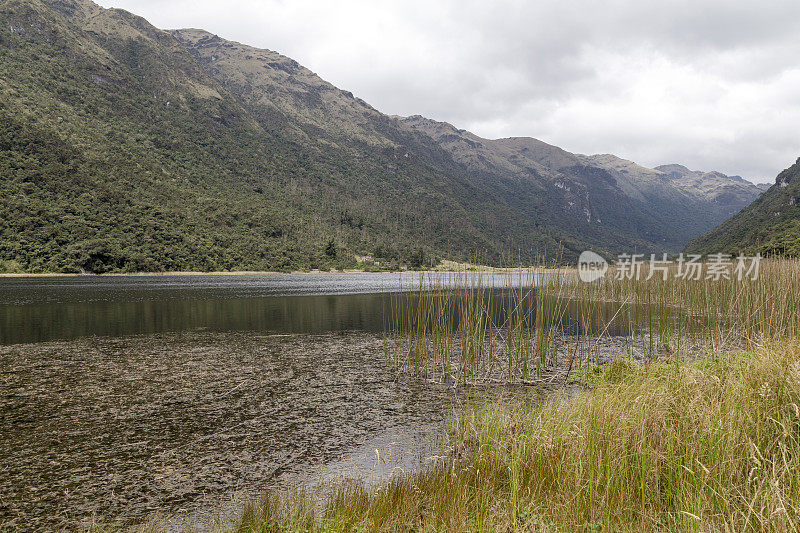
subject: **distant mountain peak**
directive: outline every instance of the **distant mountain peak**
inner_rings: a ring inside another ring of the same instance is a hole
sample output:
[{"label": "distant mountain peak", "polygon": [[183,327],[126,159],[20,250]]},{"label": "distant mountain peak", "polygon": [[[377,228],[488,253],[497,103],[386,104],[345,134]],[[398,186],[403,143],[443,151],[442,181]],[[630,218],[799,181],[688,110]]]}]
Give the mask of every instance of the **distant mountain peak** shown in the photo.
[{"label": "distant mountain peak", "polygon": [[693,172],[685,166],[680,164],[667,164],[654,167],[653,169],[664,173],[672,179],[677,179],[685,176]]},{"label": "distant mountain peak", "polygon": [[[687,246],[687,250],[705,253],[727,252],[728,253],[769,254],[800,256],[800,158],[794,165],[779,173],[774,184],[761,194],[757,200],[709,233],[691,241]],[[761,190],[768,184],[759,184]]]}]

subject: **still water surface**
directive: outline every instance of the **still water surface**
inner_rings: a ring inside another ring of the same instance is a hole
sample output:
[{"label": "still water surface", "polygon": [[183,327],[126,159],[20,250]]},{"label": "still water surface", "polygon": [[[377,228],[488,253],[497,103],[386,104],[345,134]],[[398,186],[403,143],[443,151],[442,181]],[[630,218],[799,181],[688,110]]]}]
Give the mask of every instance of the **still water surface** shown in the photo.
[{"label": "still water surface", "polygon": [[[415,274],[322,275],[269,275],[0,278],[0,525],[21,529],[72,528],[99,516],[114,522],[134,522],[158,513],[181,517],[196,516],[200,509],[220,508],[235,495],[253,495],[268,487],[318,483],[340,475],[374,480],[393,469],[417,469],[440,450],[437,443],[447,411],[466,398],[447,389],[398,380],[383,358],[381,332],[390,294],[420,282]],[[504,284],[508,280],[487,276],[483,285]]]},{"label": "still water surface", "polygon": [[[0,344],[7,344],[72,339],[92,335],[108,336],[183,331],[205,328],[215,331],[265,331],[285,333],[319,333],[351,330],[381,332],[384,324],[382,316],[389,303],[391,293],[420,286],[420,274],[317,274],[295,275],[267,274],[263,275],[137,276],[102,277],[92,276],[0,278]],[[463,278],[446,274],[427,276],[424,283],[439,282],[446,286],[461,282]],[[480,281],[485,287],[502,286],[510,279],[504,275],[482,275]]]}]

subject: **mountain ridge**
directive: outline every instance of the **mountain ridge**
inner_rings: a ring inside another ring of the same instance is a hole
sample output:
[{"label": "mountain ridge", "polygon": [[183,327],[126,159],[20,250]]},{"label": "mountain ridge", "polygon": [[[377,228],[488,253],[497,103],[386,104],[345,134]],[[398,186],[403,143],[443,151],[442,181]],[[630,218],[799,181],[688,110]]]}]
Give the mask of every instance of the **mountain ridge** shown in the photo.
[{"label": "mountain ridge", "polygon": [[[525,138],[489,141],[455,128],[453,142],[473,142],[473,153],[461,152],[400,118],[384,115],[351,93],[337,88],[289,57],[223,39],[201,29],[161,31],[142,18],[119,9],[105,9],[87,0],[5,0],[0,6],[5,25],[0,26],[0,216],[0,261],[26,271],[249,270],[284,270],[354,265],[354,255],[372,255],[387,264],[431,262],[443,257],[499,263],[530,254],[556,253],[570,259],[588,247],[609,255],[619,250],[656,251],[675,248],[713,226],[714,208],[705,201],[668,189],[666,197],[647,189],[639,200],[625,193],[619,182],[633,190],[636,181],[601,161],[583,160],[557,147]],[[667,198],[672,215],[659,215],[651,200]],[[531,157],[523,151],[547,152],[547,157]],[[477,152],[480,144],[490,145],[490,151]]]},{"label": "mountain ridge", "polygon": [[687,251],[705,253],[755,254],[800,257],[800,157],[796,162],[778,175],[773,185],[751,204],[708,233],[689,242],[686,247]]},{"label": "mountain ridge", "polygon": [[[689,238],[719,223],[754,200],[761,191],[757,186],[738,177],[729,177],[719,172],[701,173],[698,179],[691,173],[693,179],[674,179],[659,169],[650,169],[611,154],[584,155],[571,153],[561,148],[531,137],[514,137],[492,140],[483,138],[449,124],[416,115],[399,119],[412,128],[425,131],[453,153],[454,157],[467,165],[483,167],[499,165],[518,175],[530,172],[546,175],[554,185],[568,188],[567,182],[573,182],[582,169],[594,169],[590,179],[614,183],[627,198],[639,203],[640,224],[647,224],[641,218],[657,220],[672,232],[676,227],[676,221],[682,214],[694,213],[699,219],[699,223],[683,228],[678,227],[678,240]],[[578,177],[579,186],[591,185],[590,181]],[[584,212],[591,219],[590,206],[583,206]],[[487,154],[486,148],[494,150]]]}]

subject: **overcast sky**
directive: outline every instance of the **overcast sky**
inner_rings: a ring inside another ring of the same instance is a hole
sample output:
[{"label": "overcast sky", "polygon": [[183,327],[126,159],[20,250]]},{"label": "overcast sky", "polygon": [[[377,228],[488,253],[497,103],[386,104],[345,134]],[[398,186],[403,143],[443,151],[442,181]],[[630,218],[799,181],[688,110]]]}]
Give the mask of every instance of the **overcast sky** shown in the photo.
[{"label": "overcast sky", "polygon": [[226,38],[288,55],[335,85],[352,92],[386,114],[418,114],[452,123],[484,137],[532,136],[577,153],[613,153],[649,167],[676,162],[698,170],[718,170],[757,181],[773,181],[777,173],[800,157],[800,1],[681,0],[652,2],[641,0],[574,1],[364,0],[315,1],[307,0],[100,0],[104,7],[120,7],[143,16],[159,28],[200,27]]}]

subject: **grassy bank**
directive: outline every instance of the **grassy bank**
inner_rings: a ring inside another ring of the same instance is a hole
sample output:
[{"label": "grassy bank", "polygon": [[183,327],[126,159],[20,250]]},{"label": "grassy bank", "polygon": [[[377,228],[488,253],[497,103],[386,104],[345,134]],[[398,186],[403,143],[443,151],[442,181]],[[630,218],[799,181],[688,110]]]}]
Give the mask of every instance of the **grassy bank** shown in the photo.
[{"label": "grassy bank", "polygon": [[267,495],[260,504],[247,507],[235,531],[318,530],[322,531],[403,530],[471,531],[482,530],[616,530],[763,531],[796,529],[800,519],[800,344],[790,342],[689,362],[677,358],[638,366],[622,360],[607,366],[591,390],[564,402],[553,401],[536,409],[514,402],[479,407],[458,414],[452,421],[449,457],[433,470],[395,480],[370,493],[358,488],[343,488],[324,509],[315,508],[312,497],[298,492]]},{"label": "grassy bank", "polygon": [[[454,412],[443,460],[431,470],[395,479],[371,492],[359,487],[344,487],[322,509],[314,504],[314,496],[297,492],[268,494],[261,503],[247,507],[235,531],[319,530],[324,531],[457,531],[502,530],[549,531],[557,530],[782,531],[799,529],[800,514],[800,264],[796,261],[764,261],[758,279],[686,280],[673,275],[639,280],[607,278],[588,285],[569,277],[528,277],[508,283],[500,299],[490,299],[490,291],[476,280],[453,292],[435,284],[411,298],[397,302],[395,320],[386,333],[386,354],[401,373],[426,379],[478,382],[504,361],[508,381],[520,382],[566,366],[571,380],[584,380],[588,390],[568,400],[554,399],[539,407],[515,400]],[[609,358],[599,352],[611,337],[626,339]]]}]

